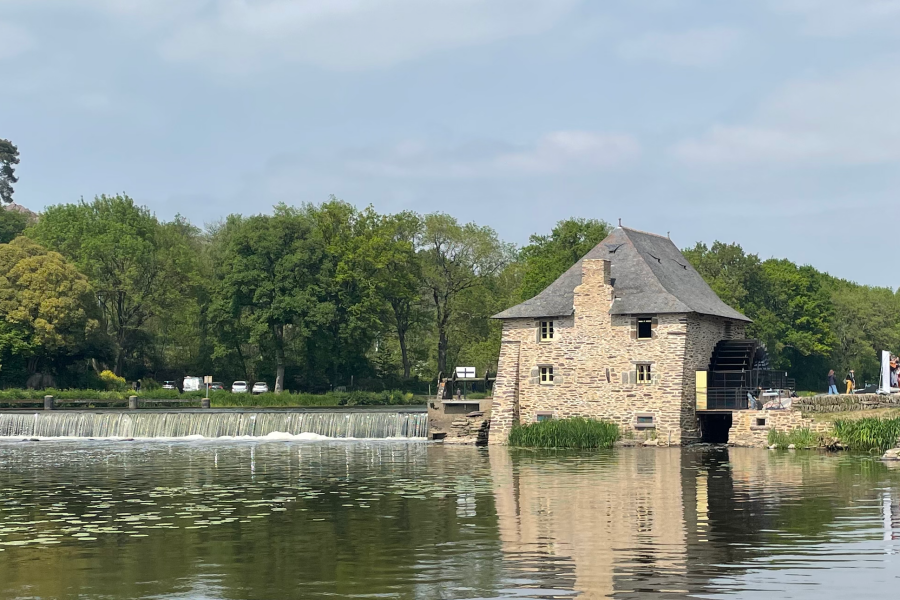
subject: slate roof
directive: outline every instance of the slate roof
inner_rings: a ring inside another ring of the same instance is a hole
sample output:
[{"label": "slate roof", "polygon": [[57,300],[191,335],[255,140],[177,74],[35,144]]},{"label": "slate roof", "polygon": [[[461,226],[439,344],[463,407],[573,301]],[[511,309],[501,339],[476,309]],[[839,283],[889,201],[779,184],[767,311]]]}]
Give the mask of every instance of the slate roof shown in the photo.
[{"label": "slate roof", "polygon": [[696,313],[749,322],[748,318],[721,301],[669,238],[623,227],[619,227],[543,291],[533,298],[495,315],[496,319],[530,318],[571,315],[574,311],[574,290],[582,281],[582,261],[586,259],[605,259],[611,262],[611,276],[616,298],[609,312],[618,315],[639,314]]}]

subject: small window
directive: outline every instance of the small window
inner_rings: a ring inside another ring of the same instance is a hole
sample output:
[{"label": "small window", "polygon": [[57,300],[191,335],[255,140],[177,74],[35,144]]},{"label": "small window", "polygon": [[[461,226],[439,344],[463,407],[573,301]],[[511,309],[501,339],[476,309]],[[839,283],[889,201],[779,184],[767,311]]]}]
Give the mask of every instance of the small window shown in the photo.
[{"label": "small window", "polygon": [[554,339],[554,321],[540,321],[540,337],[541,341],[546,341]]},{"label": "small window", "polygon": [[637,339],[652,339],[652,318],[647,317],[645,318],[637,318]]},{"label": "small window", "polygon": [[540,383],[548,385],[553,383],[554,375],[552,366],[541,366],[540,369]]},{"label": "small window", "polygon": [[536,421],[539,422],[548,421],[553,419],[553,412],[538,412],[536,415]]},{"label": "small window", "polygon": [[765,427],[766,425],[766,419],[764,418],[757,418],[756,421],[756,426],[759,427]]},{"label": "small window", "polygon": [[635,418],[635,428],[644,429],[655,428],[656,425],[655,420],[655,416],[651,414],[638,414]]},{"label": "small window", "polygon": [[648,384],[652,382],[651,365],[649,364],[638,364],[636,367],[636,379],[637,383],[642,384]]}]

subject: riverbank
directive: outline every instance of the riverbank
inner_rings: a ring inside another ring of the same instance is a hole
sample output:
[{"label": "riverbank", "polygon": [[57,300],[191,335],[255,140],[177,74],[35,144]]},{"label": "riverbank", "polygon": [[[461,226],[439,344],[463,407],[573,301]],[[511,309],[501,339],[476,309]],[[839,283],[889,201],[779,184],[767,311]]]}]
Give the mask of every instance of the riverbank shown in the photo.
[{"label": "riverbank", "polygon": [[[425,404],[425,397],[399,391],[366,392],[362,391],[342,392],[330,392],[322,394],[282,392],[253,395],[248,393],[236,394],[223,390],[209,392],[210,406],[216,408],[277,408],[310,407],[375,406],[409,406]],[[97,406],[127,406],[129,397],[135,396],[140,400],[160,404],[168,401],[186,403],[193,401],[198,402],[207,395],[205,391],[181,393],[176,390],[156,389],[137,392],[129,390],[59,390],[51,389],[41,390],[12,389],[0,391],[0,407],[24,407],[30,405],[38,406],[43,404],[44,396],[53,396],[56,405],[73,405],[88,406],[95,400]]]}]

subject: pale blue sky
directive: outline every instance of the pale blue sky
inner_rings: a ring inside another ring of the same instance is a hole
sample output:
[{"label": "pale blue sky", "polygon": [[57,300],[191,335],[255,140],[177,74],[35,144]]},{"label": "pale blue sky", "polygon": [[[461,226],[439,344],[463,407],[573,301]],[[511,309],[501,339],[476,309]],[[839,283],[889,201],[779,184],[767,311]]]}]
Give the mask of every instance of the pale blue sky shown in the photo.
[{"label": "pale blue sky", "polygon": [[735,241],[764,257],[785,257],[864,283],[898,287],[895,241],[900,225],[900,0],[160,0],[0,0],[0,135],[17,143],[22,155],[15,200],[32,208],[123,190],[167,220],[179,212],[201,225],[233,212],[265,212],[276,202],[320,202],[332,194],[360,206],[372,204],[380,211],[442,211],[495,228],[506,239],[520,244],[568,216],[595,217],[665,234],[668,230],[681,247],[700,241]]}]

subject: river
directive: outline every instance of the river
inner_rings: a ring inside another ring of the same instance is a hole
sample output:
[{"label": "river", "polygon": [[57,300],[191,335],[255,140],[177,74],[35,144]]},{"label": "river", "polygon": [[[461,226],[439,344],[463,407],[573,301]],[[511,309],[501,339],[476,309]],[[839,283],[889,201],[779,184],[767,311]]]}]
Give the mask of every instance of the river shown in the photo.
[{"label": "river", "polygon": [[579,453],[449,447],[417,441],[64,441],[0,442],[0,598],[209,599],[366,598],[440,599],[471,598],[797,598],[894,597],[900,584],[900,470],[865,455],[718,448],[628,449]]}]

